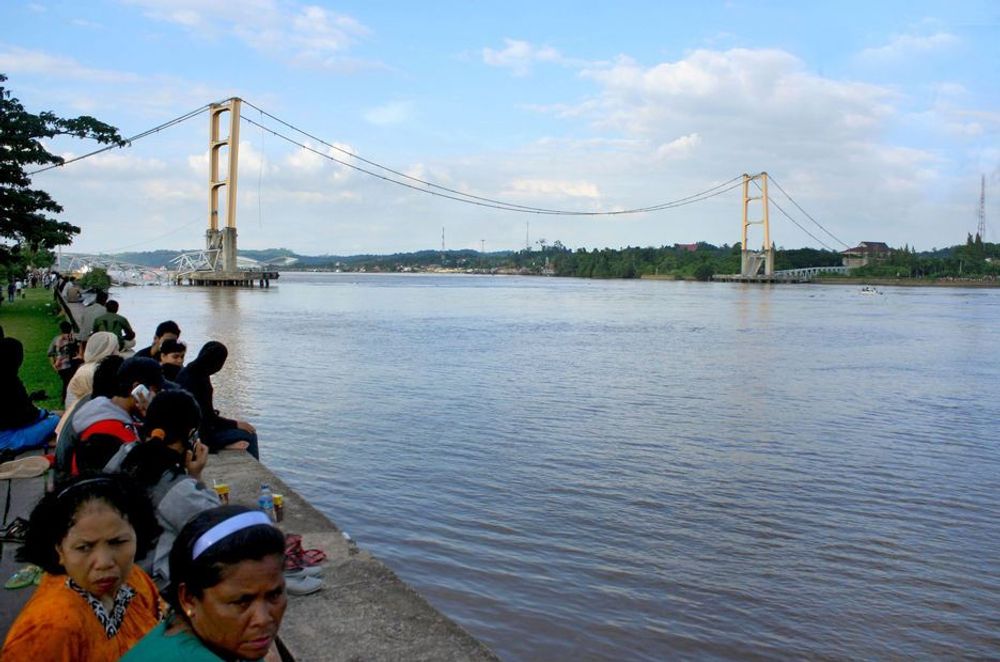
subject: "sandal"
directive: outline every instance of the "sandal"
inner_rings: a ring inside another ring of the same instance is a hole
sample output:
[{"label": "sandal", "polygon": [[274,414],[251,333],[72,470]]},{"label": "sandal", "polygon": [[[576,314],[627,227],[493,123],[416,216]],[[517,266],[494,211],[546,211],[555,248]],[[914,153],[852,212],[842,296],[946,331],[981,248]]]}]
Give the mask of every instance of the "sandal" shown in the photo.
[{"label": "sandal", "polygon": [[326,554],[322,550],[316,549],[310,549],[308,550],[304,550],[301,556],[301,562],[304,567],[309,567],[318,565],[326,561]]},{"label": "sandal", "polygon": [[39,585],[43,572],[41,568],[33,564],[29,564],[12,575],[5,584],[4,588],[12,590],[18,589],[33,585]]},{"label": "sandal", "polygon": [[25,539],[28,525],[28,521],[18,516],[6,527],[0,531],[0,542],[23,543]]},{"label": "sandal", "polygon": [[323,563],[326,559],[326,554],[322,550],[316,549],[304,550],[302,546],[302,537],[297,534],[286,534],[285,555],[285,571],[295,571],[307,567],[315,566]]}]

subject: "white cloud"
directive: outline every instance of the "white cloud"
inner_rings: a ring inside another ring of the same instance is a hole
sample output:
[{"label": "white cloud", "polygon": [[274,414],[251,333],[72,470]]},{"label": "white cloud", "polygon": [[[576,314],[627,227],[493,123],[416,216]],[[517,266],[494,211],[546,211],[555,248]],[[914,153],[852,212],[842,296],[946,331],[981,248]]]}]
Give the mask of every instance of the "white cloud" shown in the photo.
[{"label": "white cloud", "polygon": [[345,58],[345,52],[363,38],[370,34],[370,30],[356,19],[321,7],[277,0],[245,0],[237,6],[225,0],[122,0],[127,3],[142,8],[150,18],[178,25],[197,33],[211,36],[219,32],[233,36],[256,50],[297,64],[341,70],[368,68],[378,65],[355,58]]},{"label": "white cloud", "polygon": [[524,195],[528,197],[550,197],[554,196],[595,199],[600,197],[599,188],[591,182],[542,179],[519,179],[510,182],[504,194],[509,195]]},{"label": "white cloud", "polygon": [[864,49],[859,53],[859,57],[864,60],[875,61],[893,61],[933,52],[946,50],[959,43],[959,37],[946,32],[939,32],[929,35],[921,35],[905,34],[893,36],[886,45]]},{"label": "white cloud", "polygon": [[564,63],[568,61],[555,49],[548,46],[536,46],[528,42],[506,38],[504,49],[496,50],[488,47],[482,49],[483,60],[487,65],[510,69],[516,75],[522,76],[528,74],[535,63]]},{"label": "white cloud", "polygon": [[66,79],[73,79],[85,82],[122,84],[138,82],[142,78],[132,73],[113,70],[90,68],[72,58],[14,46],[6,46],[0,53],[0,70],[9,73],[56,77]]},{"label": "white cloud", "polygon": [[680,137],[672,141],[662,144],[657,148],[656,153],[657,158],[664,159],[682,159],[691,156],[694,151],[701,143],[701,137],[697,132]]},{"label": "white cloud", "polygon": [[366,121],[377,126],[383,126],[398,125],[407,122],[411,117],[413,110],[413,106],[412,102],[406,101],[394,101],[372,108],[365,112],[363,116]]}]

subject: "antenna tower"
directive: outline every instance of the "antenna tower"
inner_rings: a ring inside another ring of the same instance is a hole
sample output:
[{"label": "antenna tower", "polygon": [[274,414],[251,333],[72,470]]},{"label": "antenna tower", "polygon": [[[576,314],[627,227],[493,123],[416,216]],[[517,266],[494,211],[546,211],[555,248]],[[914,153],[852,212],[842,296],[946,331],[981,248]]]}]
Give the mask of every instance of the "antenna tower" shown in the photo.
[{"label": "antenna tower", "polygon": [[980,239],[984,242],[986,241],[986,226],[985,203],[985,175],[982,175],[981,184],[981,192],[979,201],[978,216],[978,226],[977,233]]}]

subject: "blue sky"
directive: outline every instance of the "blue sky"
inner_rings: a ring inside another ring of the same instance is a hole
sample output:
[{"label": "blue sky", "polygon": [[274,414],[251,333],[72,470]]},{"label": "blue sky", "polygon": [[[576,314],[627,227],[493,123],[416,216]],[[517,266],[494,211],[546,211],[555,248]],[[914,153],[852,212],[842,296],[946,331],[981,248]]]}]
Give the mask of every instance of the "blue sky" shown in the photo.
[{"label": "blue sky", "polygon": [[[1000,6],[995,2],[502,2],[303,2],[272,0],[110,0],[89,2],[8,0],[0,6],[0,66],[12,91],[29,109],[93,115],[132,135],[211,101],[237,95],[341,148],[412,175],[476,195],[532,206],[579,211],[630,209],[682,198],[746,172],[768,171],[803,209],[837,238],[825,234],[781,195],[773,199],[832,249],[870,239],[925,249],[962,242],[975,225],[981,173],[987,175],[989,241],[1000,239]],[[285,247],[308,254],[384,253],[438,247],[444,226],[447,248],[520,249],[530,221],[530,239],[588,247],[739,241],[741,209],[739,190],[675,210],[621,216],[537,216],[465,205],[382,182],[298,149],[246,123],[242,124],[238,223],[241,248]],[[207,220],[207,117],[203,115],[127,148],[36,176],[35,184],[52,192],[65,208],[63,218],[84,228],[73,249],[87,252],[200,247]],[[780,247],[822,246],[772,208],[772,238]],[[85,143],[57,140],[51,148],[68,156],[89,150]]]}]

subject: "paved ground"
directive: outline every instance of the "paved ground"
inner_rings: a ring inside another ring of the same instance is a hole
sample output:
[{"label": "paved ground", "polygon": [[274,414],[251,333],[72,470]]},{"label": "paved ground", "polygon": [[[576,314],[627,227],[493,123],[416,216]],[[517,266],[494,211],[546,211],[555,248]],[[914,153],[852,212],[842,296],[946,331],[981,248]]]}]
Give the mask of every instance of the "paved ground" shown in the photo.
[{"label": "paved ground", "polygon": [[[498,659],[488,648],[434,608],[379,561],[344,538],[337,527],[263,466],[244,453],[224,452],[211,458],[204,477],[210,485],[213,478],[230,483],[232,502],[254,506],[260,484],[265,482],[285,497],[284,531],[302,535],[305,548],[319,548],[327,553],[323,591],[309,596],[291,597],[279,636],[293,659],[299,662],[324,661],[395,661],[400,660],[469,661]],[[18,516],[25,517],[45,489],[45,478],[0,481],[0,506],[4,526]],[[30,588],[13,591],[0,589],[0,642],[5,636],[14,618],[34,590]],[[22,565],[14,561],[15,544],[0,544],[0,584]]]},{"label": "paved ground", "polygon": [[[34,592],[34,587],[12,590],[3,589],[2,584],[23,565],[15,560],[15,552],[19,546],[12,543],[0,543],[0,646],[5,638],[8,630],[22,607]],[[1,528],[5,527],[18,516],[27,519],[28,514],[45,490],[45,476],[36,478],[0,480],[0,511],[3,515]],[[20,457],[39,454],[38,450],[20,455]]]}]

